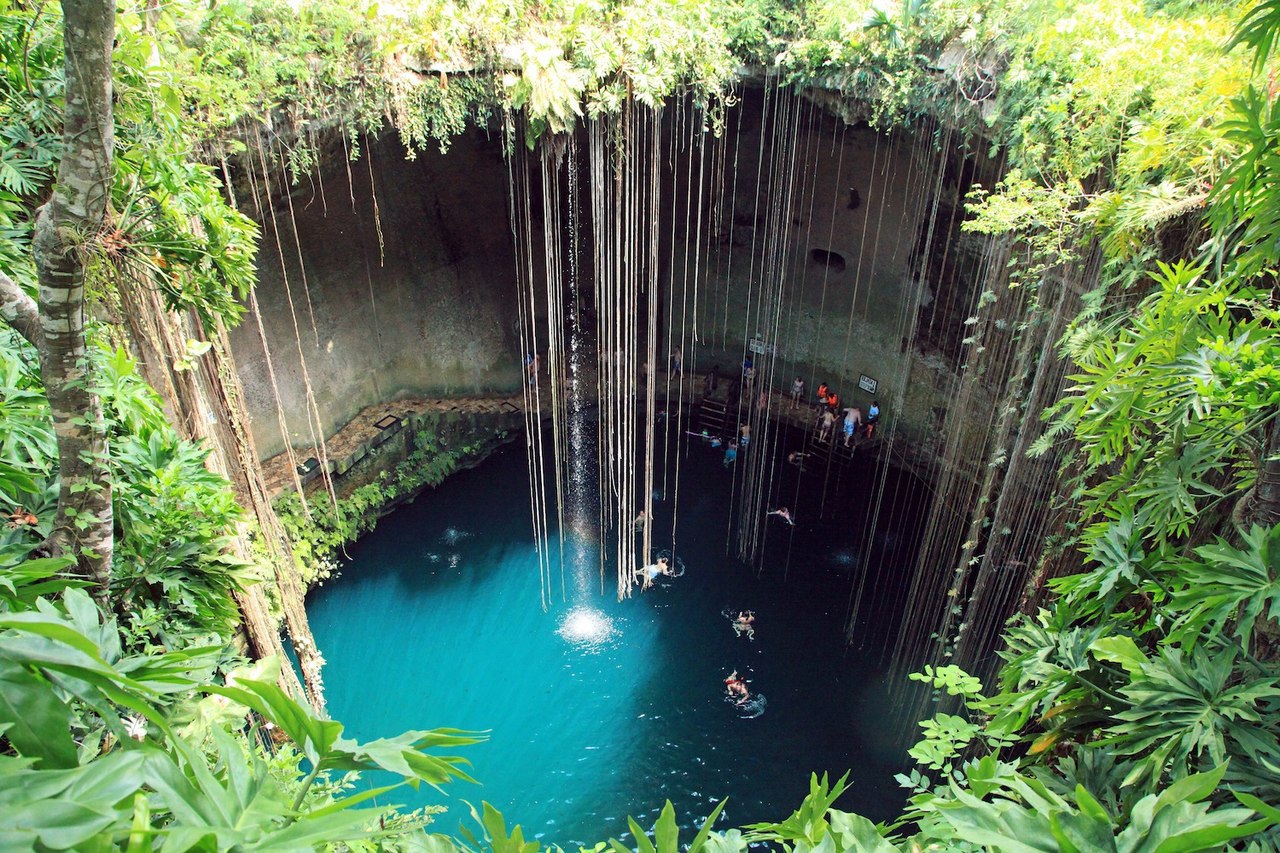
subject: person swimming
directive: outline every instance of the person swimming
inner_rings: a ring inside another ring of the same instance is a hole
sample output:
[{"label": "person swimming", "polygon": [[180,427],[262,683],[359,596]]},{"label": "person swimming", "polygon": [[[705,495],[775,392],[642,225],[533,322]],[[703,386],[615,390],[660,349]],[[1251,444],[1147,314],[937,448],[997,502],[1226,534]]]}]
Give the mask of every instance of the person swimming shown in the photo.
[{"label": "person swimming", "polygon": [[671,575],[671,569],[667,557],[663,556],[658,558],[656,562],[636,570],[633,579],[641,581],[641,591],[652,587],[658,575]]},{"label": "person swimming", "polygon": [[750,698],[750,693],[747,687],[747,682],[734,670],[724,681],[728,697],[733,700],[735,705],[741,705],[747,702]]},{"label": "person swimming", "polygon": [[779,516],[790,525],[794,526],[795,522],[788,508],[786,507],[782,507],[768,512],[767,515],[777,515]]},{"label": "person swimming", "polygon": [[727,468],[736,461],[738,454],[738,444],[736,440],[730,440],[725,449],[723,461],[723,467]]},{"label": "person swimming", "polygon": [[753,611],[740,611],[732,623],[736,636],[740,636],[745,632],[750,640],[754,641],[754,626],[755,616]]}]

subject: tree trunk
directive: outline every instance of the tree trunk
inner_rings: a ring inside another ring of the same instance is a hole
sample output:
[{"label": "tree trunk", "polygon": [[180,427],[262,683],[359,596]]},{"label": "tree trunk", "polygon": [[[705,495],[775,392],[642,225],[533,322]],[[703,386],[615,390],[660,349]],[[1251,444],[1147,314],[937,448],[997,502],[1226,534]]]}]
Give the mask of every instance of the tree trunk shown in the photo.
[{"label": "tree trunk", "polygon": [[[267,497],[242,401],[242,395],[225,328],[220,324],[207,334],[193,314],[171,311],[160,295],[144,282],[120,282],[121,318],[145,379],[160,394],[168,417],[183,437],[210,450],[207,466],[228,479],[239,503],[253,514],[261,549],[253,548],[255,530],[249,525],[239,525],[232,546],[238,556],[249,562],[260,562],[264,557],[271,566],[280,604],[305,684],[305,689],[285,656],[279,631],[261,586],[247,587],[236,594],[250,648],[255,659],[278,654],[282,662],[280,686],[300,700],[309,701],[316,713],[325,714],[322,674],[323,659],[313,639],[306,616],[303,590],[286,536]],[[185,354],[185,340],[202,339],[213,345],[188,371],[173,368]]]},{"label": "tree trunk", "polygon": [[281,606],[292,647],[298,660],[307,697],[316,713],[322,716],[326,714],[322,672],[324,660],[314,640],[305,608],[305,592],[289,540],[268,498],[261,467],[248,425],[248,417],[227,330],[220,323],[209,338],[213,346],[200,363],[202,379],[217,407],[217,416],[209,428],[225,474],[231,480],[242,504],[252,511],[257,521],[262,543],[274,570]]},{"label": "tree trunk", "polygon": [[234,594],[243,616],[245,632],[253,659],[261,660],[275,655],[280,662],[280,672],[278,686],[292,696],[301,701],[306,695],[286,655],[275,620],[271,614],[263,587],[259,584],[242,588]]},{"label": "tree trunk", "polygon": [[0,270],[0,317],[39,350],[40,344],[40,321],[38,307],[34,300],[29,296],[9,277]]},{"label": "tree trunk", "polygon": [[53,552],[74,555],[81,571],[95,582],[99,598],[105,600],[109,586],[113,545],[112,495],[107,466],[107,444],[101,405],[90,378],[85,333],[84,275],[86,251],[103,225],[112,182],[113,166],[112,70],[111,57],[115,20],[114,3],[107,0],[63,0],[65,68],[64,147],[53,194],[37,215],[32,246],[39,280],[40,348],[41,371],[58,443],[60,484],[58,511],[48,545]]},{"label": "tree trunk", "polygon": [[1249,524],[1259,524],[1269,528],[1280,523],[1280,416],[1274,416],[1268,428],[1266,440],[1263,447],[1262,458],[1256,481],[1253,506],[1249,515]]}]

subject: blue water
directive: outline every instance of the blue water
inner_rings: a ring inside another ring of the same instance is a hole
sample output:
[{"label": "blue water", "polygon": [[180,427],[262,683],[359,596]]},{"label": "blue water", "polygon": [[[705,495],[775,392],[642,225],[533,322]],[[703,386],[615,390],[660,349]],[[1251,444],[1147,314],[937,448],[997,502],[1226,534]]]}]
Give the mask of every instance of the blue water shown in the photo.
[{"label": "blue water", "polygon": [[[564,603],[559,568],[554,577],[555,604],[541,608],[523,447],[512,445],[392,514],[350,551],[340,577],[312,593],[307,604],[315,636],[328,663],[325,672],[330,712],[347,725],[346,736],[366,739],[443,726],[490,731],[488,743],[454,750],[470,759],[479,787],[461,781],[439,791],[399,789],[391,800],[412,807],[441,803],[450,809],[435,825],[447,833],[470,821],[467,803],[491,802],[532,836],[566,845],[625,836],[628,813],[648,828],[668,798],[685,826],[699,824],[721,798],[730,798],[718,828],[787,817],[807,792],[810,772],[852,773],[853,789],[836,805],[880,820],[897,813],[905,795],[892,779],[904,756],[880,664],[886,626],[873,626],[850,647],[843,642],[846,611],[859,566],[869,556],[880,569],[880,585],[906,570],[913,546],[908,532],[884,530],[867,544],[867,495],[853,488],[823,490],[818,477],[781,464],[775,488],[796,513],[797,527],[772,519],[760,573],[725,555],[732,475],[709,448],[693,447],[681,462],[676,555],[686,572],[624,602],[615,602],[613,574],[601,585],[596,544],[589,536],[571,540],[562,588],[573,599],[576,572],[591,576],[588,600]],[[753,717],[725,701],[722,681],[734,668],[749,677],[752,693],[764,696],[763,713]],[[589,611],[586,628],[607,627],[608,635],[588,642],[563,628],[575,606]],[[727,615],[741,607],[757,612],[755,641],[735,636]],[[655,504],[655,539],[670,547],[674,499]],[[870,482],[870,468],[850,480]]]}]

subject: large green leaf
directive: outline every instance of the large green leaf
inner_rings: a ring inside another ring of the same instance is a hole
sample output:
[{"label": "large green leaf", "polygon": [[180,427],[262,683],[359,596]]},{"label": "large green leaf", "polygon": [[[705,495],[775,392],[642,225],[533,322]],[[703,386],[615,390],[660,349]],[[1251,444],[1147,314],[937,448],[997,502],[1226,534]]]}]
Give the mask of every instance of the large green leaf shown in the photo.
[{"label": "large green leaf", "polygon": [[865,817],[836,810],[830,810],[829,815],[831,830],[839,850],[857,850],[866,853],[898,853],[899,848],[883,837],[872,822]]},{"label": "large green leaf", "polygon": [[37,842],[49,848],[64,849],[82,845],[110,828],[127,825],[131,808],[127,805],[132,795],[142,784],[142,755],[135,751],[124,751],[102,756],[89,764],[68,770],[22,770],[11,764],[0,764],[0,845],[6,849],[29,849]]},{"label": "large green leaf", "polygon": [[39,766],[47,768],[64,768],[77,766],[77,750],[70,733],[71,716],[70,709],[54,692],[50,684],[19,664],[2,656],[0,651],[0,724],[9,724],[5,735],[17,753],[39,760]]},{"label": "large green leaf", "polygon": [[252,709],[274,724],[292,740],[315,765],[328,757],[343,728],[340,723],[320,719],[285,694],[277,685],[259,681],[243,680],[232,686],[209,685],[204,689],[208,692],[222,695]]},{"label": "large green leaf", "polygon": [[1232,630],[1246,649],[1251,643],[1255,626],[1260,618],[1280,619],[1280,526],[1269,530],[1260,526],[1255,526],[1244,535],[1245,547],[1239,550],[1223,540],[1196,549],[1199,560],[1186,562],[1181,567],[1181,581],[1174,593],[1173,604],[1180,612],[1173,630],[1175,636],[1192,645],[1203,636],[1211,636]]}]

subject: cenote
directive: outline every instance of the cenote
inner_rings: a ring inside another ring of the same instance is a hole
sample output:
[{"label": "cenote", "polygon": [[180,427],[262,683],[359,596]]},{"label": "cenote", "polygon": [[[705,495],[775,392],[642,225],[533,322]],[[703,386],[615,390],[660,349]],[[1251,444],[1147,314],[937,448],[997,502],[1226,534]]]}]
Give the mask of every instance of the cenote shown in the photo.
[{"label": "cenote", "polygon": [[0,620],[0,849],[728,853],[762,849],[871,853],[1280,850],[1280,242],[1280,0],[951,0],[400,0],[0,1]]},{"label": "cenote", "polygon": [[[811,773],[851,774],[850,804],[863,814],[883,820],[900,808],[904,795],[893,779],[905,745],[888,714],[883,648],[892,625],[871,623],[846,645],[846,612],[855,571],[865,558],[884,566],[886,579],[904,570],[915,556],[910,520],[919,507],[905,505],[898,519],[868,544],[865,493],[842,487],[821,500],[820,475],[784,466],[777,484],[782,493],[798,493],[795,528],[773,518],[760,572],[725,554],[734,471],[724,468],[721,454],[695,439],[681,458],[681,478],[654,507],[655,546],[670,549],[672,521],[677,511],[675,558],[685,572],[621,602],[600,576],[599,543],[577,531],[565,543],[564,575],[546,612],[540,605],[539,570],[529,523],[528,468],[520,444],[512,444],[392,513],[375,531],[352,546],[339,578],[312,592],[307,605],[318,642],[325,651],[328,696],[332,711],[359,740],[442,726],[490,731],[489,741],[463,750],[481,787],[458,783],[447,792],[398,790],[393,797],[409,806],[446,805],[442,829],[454,832],[471,804],[489,800],[530,835],[564,844],[626,834],[627,814],[648,825],[668,798],[683,825],[699,824],[722,797],[729,800],[721,826],[781,818],[804,798]],[[722,680],[734,669],[747,676],[754,698],[748,712],[726,701]],[[729,617],[740,608],[757,612],[756,637],[735,636]],[[858,460],[847,482],[869,476],[874,462]],[[910,474],[891,473],[910,488]],[[895,595],[892,581],[880,594]]]}]

